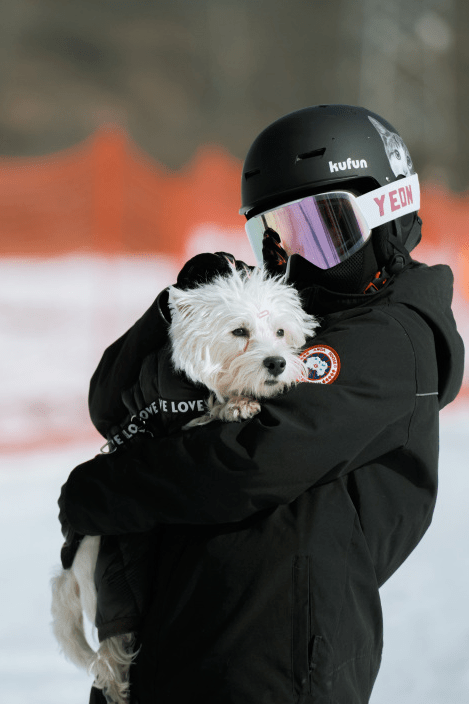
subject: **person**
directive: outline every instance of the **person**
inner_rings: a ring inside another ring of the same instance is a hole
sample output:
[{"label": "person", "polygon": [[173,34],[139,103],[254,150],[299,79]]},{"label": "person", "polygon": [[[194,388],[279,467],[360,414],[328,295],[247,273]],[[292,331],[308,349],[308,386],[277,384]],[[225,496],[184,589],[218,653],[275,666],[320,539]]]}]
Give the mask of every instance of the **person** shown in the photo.
[{"label": "person", "polygon": [[[309,378],[278,397],[263,401],[260,414],[242,423],[215,423],[183,432],[143,434],[112,453],[102,454],[72,470],[59,499],[65,559],[70,561],[81,535],[100,535],[115,539],[154,534],[155,550],[150,592],[140,617],[137,660],[131,671],[132,702],[142,704],[203,700],[206,704],[367,703],[381,662],[382,622],[379,590],[415,548],[431,523],[437,492],[439,410],[455,399],[462,382],[464,349],[451,311],[452,273],[447,265],[425,266],[409,256],[421,237],[418,181],[407,148],[395,129],[383,118],[364,108],[344,105],[319,105],[295,111],[271,123],[252,143],[242,171],[242,210],[254,252],[272,273],[283,273],[301,292],[306,309],[322,319],[321,327],[303,355]],[[163,291],[141,319],[105,352],[90,384],[90,414],[97,429],[111,441],[126,415],[149,402],[156,387],[148,359],[167,342],[168,312]],[[158,359],[158,394],[167,399],[194,398],[202,392]],[[194,258],[183,269],[177,284],[192,286],[224,266],[225,257],[206,254]],[[123,545],[128,583],[137,594],[130,547]]]}]

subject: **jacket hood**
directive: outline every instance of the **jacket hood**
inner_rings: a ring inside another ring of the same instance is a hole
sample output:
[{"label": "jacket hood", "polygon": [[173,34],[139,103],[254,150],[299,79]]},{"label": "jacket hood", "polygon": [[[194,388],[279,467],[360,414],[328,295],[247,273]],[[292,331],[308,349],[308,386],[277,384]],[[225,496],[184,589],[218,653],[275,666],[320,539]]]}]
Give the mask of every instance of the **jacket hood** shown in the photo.
[{"label": "jacket hood", "polygon": [[359,306],[374,305],[403,304],[417,311],[433,331],[439,375],[439,401],[441,409],[455,399],[461,387],[464,373],[464,344],[458,331],[451,307],[453,295],[453,274],[449,266],[443,264],[431,266],[412,261],[411,265],[397,275],[393,276],[379,292],[374,294],[341,294],[332,292],[320,287],[312,287],[301,292],[308,309],[319,316],[327,316]]}]

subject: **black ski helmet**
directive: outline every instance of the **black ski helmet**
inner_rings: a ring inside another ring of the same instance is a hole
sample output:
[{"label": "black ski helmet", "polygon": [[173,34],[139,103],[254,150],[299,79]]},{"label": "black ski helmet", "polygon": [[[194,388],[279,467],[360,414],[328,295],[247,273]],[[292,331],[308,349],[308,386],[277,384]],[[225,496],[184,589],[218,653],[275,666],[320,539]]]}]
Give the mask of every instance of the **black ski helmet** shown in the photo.
[{"label": "black ski helmet", "polygon": [[[244,163],[242,177],[242,206],[239,212],[248,218],[276,206],[310,194],[357,187],[364,193],[415,173],[407,147],[394,127],[382,117],[362,107],[338,104],[308,107],[288,114],[275,121],[261,132],[250,147]],[[402,245],[410,252],[420,240],[420,221],[415,213],[400,224],[398,214],[396,218],[388,227],[379,228],[379,245],[386,261],[394,255],[397,246]]]}]

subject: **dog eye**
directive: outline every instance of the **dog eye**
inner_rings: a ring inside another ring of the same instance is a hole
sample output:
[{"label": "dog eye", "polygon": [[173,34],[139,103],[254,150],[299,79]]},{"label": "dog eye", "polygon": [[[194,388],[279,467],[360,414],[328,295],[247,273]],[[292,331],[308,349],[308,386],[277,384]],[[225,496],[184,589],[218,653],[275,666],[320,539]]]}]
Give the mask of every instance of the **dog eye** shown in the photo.
[{"label": "dog eye", "polygon": [[276,334],[277,334],[278,337],[283,337],[284,335],[285,334],[283,329],[278,329]]},{"label": "dog eye", "polygon": [[246,328],[240,327],[242,328],[238,328],[232,331],[232,334],[236,336],[248,337],[249,335],[248,331]]}]

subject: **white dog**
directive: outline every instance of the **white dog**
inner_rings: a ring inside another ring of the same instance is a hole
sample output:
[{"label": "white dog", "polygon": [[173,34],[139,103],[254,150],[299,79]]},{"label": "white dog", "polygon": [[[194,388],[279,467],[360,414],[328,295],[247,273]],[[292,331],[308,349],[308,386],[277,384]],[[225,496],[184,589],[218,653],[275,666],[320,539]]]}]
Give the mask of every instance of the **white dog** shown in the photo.
[{"label": "white dog", "polygon": [[[287,389],[301,379],[305,369],[297,354],[308,338],[314,336],[318,321],[303,310],[297,291],[278,278],[271,278],[259,269],[247,274],[233,269],[232,273],[188,290],[169,288],[169,304],[172,316],[170,331],[173,364],[176,370],[182,370],[191,381],[204,384],[210,391],[206,414],[191,421],[186,427],[207,423],[213,420],[238,421],[252,417],[260,411],[259,399],[271,397]],[[96,653],[88,644],[83,627],[83,611],[93,624],[96,612],[96,591],[94,583],[94,571],[99,549],[99,537],[86,536],[81,543],[70,570],[61,570],[52,581],[53,591],[52,612],[54,633],[66,657],[77,665],[90,671],[95,677],[94,686],[102,689],[107,701],[118,704],[128,702],[129,693],[128,672],[135,655],[132,649],[132,633],[104,640]]]}]

